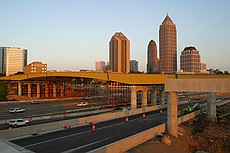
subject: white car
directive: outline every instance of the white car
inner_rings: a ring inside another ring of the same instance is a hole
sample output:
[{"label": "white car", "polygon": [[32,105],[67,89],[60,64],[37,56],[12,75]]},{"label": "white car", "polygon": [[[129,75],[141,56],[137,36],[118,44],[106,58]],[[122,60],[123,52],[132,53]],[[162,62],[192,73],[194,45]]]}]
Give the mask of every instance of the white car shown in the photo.
[{"label": "white car", "polygon": [[9,126],[14,127],[22,126],[27,125],[29,125],[29,121],[24,119],[12,119],[8,121]]},{"label": "white car", "polygon": [[84,97],[85,100],[90,100],[94,97],[90,97],[86,96],[88,97]]},{"label": "white car", "polygon": [[16,113],[25,112],[25,109],[21,108],[10,108],[9,111],[11,113]]},{"label": "white car", "polygon": [[82,103],[78,103],[77,106],[87,106],[88,104],[88,102],[80,102]]}]

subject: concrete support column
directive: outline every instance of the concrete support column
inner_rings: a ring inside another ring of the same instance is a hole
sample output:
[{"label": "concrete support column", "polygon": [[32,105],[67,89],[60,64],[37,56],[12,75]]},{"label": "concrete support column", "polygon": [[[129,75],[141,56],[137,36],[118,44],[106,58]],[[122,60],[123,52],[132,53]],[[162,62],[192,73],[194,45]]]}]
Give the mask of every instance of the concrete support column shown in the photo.
[{"label": "concrete support column", "polygon": [[53,96],[55,99],[56,95],[56,84],[53,84]]},{"label": "concrete support column", "polygon": [[41,84],[37,83],[37,98],[40,98],[40,85]]},{"label": "concrete support column", "polygon": [[31,97],[31,88],[32,84],[30,83],[28,83],[28,97]]},{"label": "concrete support column", "polygon": [[61,83],[60,88],[59,92],[60,90],[60,96],[63,97],[64,97],[64,87]]},{"label": "concrete support column", "polygon": [[136,92],[137,94],[136,87],[137,86],[131,86],[131,109],[136,109],[137,107],[137,101],[136,96],[137,98]]},{"label": "concrete support column", "polygon": [[22,89],[21,82],[18,82],[18,96],[21,96],[22,94]]},{"label": "concrete support column", "polygon": [[48,98],[48,89],[49,91],[48,85],[49,84],[45,83],[45,97]]},{"label": "concrete support column", "polygon": [[169,95],[169,101],[167,105],[167,130],[169,134],[176,137],[177,138],[178,134],[177,136],[178,126],[178,93],[176,92],[170,92]]},{"label": "concrete support column", "polygon": [[152,93],[151,101],[151,105],[155,106],[156,104],[157,98],[157,94],[156,89],[153,88]]},{"label": "concrete support column", "polygon": [[160,100],[159,104],[161,105],[164,104],[164,93],[165,93],[163,89],[161,90],[160,91]]},{"label": "concrete support column", "polygon": [[142,107],[147,107],[147,87],[143,87],[142,98]]},{"label": "concrete support column", "polygon": [[210,120],[214,122],[216,122],[217,119],[216,114],[216,94],[213,92],[209,93],[208,94],[208,101],[207,106],[208,104],[207,111],[207,115]]}]

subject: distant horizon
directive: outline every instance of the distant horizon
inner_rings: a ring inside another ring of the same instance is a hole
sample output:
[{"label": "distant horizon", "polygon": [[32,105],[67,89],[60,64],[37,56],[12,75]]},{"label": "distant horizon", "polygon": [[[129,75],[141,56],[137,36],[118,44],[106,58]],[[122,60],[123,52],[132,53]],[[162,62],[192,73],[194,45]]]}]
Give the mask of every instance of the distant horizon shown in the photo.
[{"label": "distant horizon", "polygon": [[[150,40],[154,40],[157,45],[159,59],[159,27],[168,13],[177,28],[177,71],[180,70],[179,59],[181,52],[186,47],[192,46],[200,51],[201,61],[207,64],[207,69],[219,69],[222,71],[230,71],[230,51],[229,39],[230,31],[228,27],[230,20],[225,20],[230,18],[229,1],[225,0],[221,2],[211,1],[206,0],[200,1],[182,2],[178,0],[172,1],[158,1],[146,0],[145,2],[136,0],[130,1],[123,1],[119,0],[115,2],[102,0],[98,1],[86,2],[70,0],[66,2],[58,0],[40,1],[30,1],[24,0],[20,1],[13,0],[9,1],[1,1],[0,5],[4,6],[0,11],[0,18],[3,23],[0,30],[0,42],[0,46],[9,47],[18,47],[28,50],[28,64],[37,61],[48,64],[48,70],[64,70],[79,71],[83,69],[95,70],[95,63],[97,60],[108,62],[109,52],[109,42],[114,33],[119,32],[124,33],[130,41],[130,60],[138,60],[139,70],[146,72],[147,56],[147,46]],[[195,11],[187,11],[191,9],[195,7]],[[116,8],[119,4],[119,9]]]}]

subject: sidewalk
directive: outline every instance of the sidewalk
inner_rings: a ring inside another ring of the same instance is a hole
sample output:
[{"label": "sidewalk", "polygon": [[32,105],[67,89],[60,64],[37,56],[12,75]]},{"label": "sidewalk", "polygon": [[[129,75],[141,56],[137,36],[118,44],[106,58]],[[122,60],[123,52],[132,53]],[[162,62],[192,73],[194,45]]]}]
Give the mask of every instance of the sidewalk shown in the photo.
[{"label": "sidewalk", "polygon": [[0,153],[33,153],[32,151],[28,150],[25,148],[12,143],[0,138]]}]

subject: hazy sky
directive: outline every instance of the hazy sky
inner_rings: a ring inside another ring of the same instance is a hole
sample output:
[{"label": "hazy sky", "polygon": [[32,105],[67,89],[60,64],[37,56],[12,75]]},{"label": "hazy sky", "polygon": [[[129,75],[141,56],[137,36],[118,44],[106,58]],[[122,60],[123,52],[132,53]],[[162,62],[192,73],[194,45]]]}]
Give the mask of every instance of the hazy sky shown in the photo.
[{"label": "hazy sky", "polygon": [[34,61],[41,61],[48,64],[48,69],[66,70],[95,69],[95,61],[100,60],[108,61],[109,51],[109,41],[116,31],[120,31],[124,33],[130,41],[131,45],[131,59],[136,59],[139,63],[139,70],[146,71],[147,51],[147,45],[151,39],[155,40],[159,50],[159,27],[167,14],[167,12],[177,27],[178,70],[179,68],[179,56],[184,47],[192,45],[196,47],[200,52],[201,56],[201,61],[206,63],[209,68],[225,70],[230,71],[230,0],[0,0],[0,46],[27,48],[29,52],[28,57],[28,64]]}]

